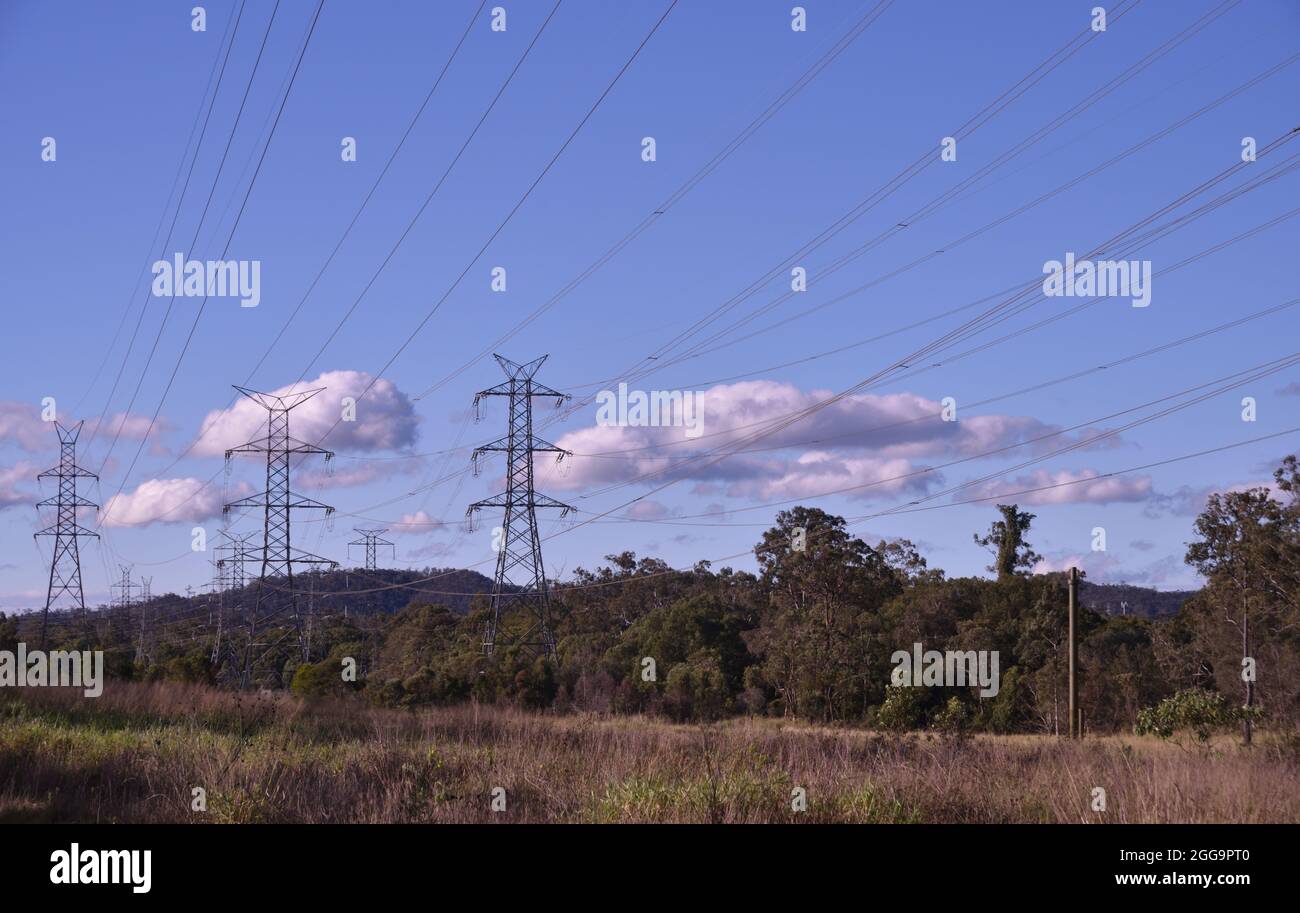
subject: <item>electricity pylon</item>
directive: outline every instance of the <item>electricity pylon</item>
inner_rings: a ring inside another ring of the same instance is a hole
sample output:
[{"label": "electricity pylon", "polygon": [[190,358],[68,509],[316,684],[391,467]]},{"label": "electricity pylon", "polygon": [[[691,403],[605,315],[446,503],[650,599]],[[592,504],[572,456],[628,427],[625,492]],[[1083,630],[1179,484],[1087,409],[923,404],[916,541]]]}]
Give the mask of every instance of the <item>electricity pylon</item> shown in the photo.
[{"label": "electricity pylon", "polygon": [[[294,566],[324,564],[333,567],[338,563],[294,548],[291,543],[291,516],[295,509],[319,509],[330,515],[332,507],[293,492],[290,486],[290,459],[296,456],[323,455],[327,462],[334,456],[332,452],[293,438],[289,432],[289,412],[322,391],[324,387],[284,395],[267,394],[235,386],[238,391],[268,411],[267,435],[226,451],[226,460],[237,454],[264,454],[266,461],[266,491],[224,505],[224,511],[261,506],[264,514],[264,530],[259,578],[255,604],[249,615],[249,638],[244,657],[243,686],[249,686],[252,667],[252,653],[259,621],[268,621],[289,608],[303,661],[308,661],[308,647],[293,581]],[[269,587],[279,590],[287,596],[279,609],[272,610],[264,620],[258,618]],[[268,580],[284,580],[283,586],[270,587]],[[268,652],[280,643],[280,639],[265,645]]]},{"label": "electricity pylon", "polygon": [[140,591],[140,622],[139,639],[136,654],[136,662],[143,665],[146,659],[147,615],[149,609],[148,605],[151,600],[151,577],[142,577],[139,587]]},{"label": "electricity pylon", "polygon": [[236,536],[223,529],[220,534],[226,541],[213,549],[215,555],[213,588],[217,596],[217,611],[216,630],[211,657],[212,666],[217,666],[221,659],[227,591],[244,588],[247,583],[244,564],[251,554],[249,543],[253,535]]},{"label": "electricity pylon", "polygon": [[[466,515],[472,519],[476,511],[489,507],[503,508],[503,519],[499,534],[493,536],[498,555],[489,616],[484,630],[483,653],[493,654],[498,644],[519,646],[552,659],[557,655],[535,511],[539,508],[560,508],[562,517],[573,508],[534,490],[533,453],[552,452],[561,460],[568,452],[532,435],[532,398],[541,397],[555,398],[557,407],[570,397],[536,382],[534,377],[547,355],[521,365],[499,355],[494,355],[509,379],[504,383],[475,394],[476,417],[482,398],[500,396],[509,397],[509,423],[507,436],[474,450],[471,458],[477,475],[479,455],[486,452],[505,452],[507,461],[506,491],[491,498],[471,504]],[[503,615],[513,630],[501,629]]]},{"label": "electricity pylon", "polygon": [[117,589],[117,607],[130,614],[131,604],[136,601],[130,596],[133,590],[139,589],[140,585],[131,579],[131,564],[118,564],[117,569],[123,572],[116,583],[108,589]]},{"label": "electricity pylon", "polygon": [[83,615],[85,610],[79,555],[78,537],[98,538],[98,534],[79,525],[77,515],[78,508],[99,508],[95,504],[77,494],[76,482],[79,477],[99,480],[97,476],[76,464],[76,443],[84,421],[71,428],[66,428],[55,421],[55,428],[60,444],[60,458],[58,466],[40,473],[37,479],[57,478],[59,491],[55,497],[38,502],[37,507],[56,507],[56,523],[36,533],[34,537],[51,536],[55,539],[45,606],[42,617],[41,639],[42,649],[46,645],[48,614],[52,604],[64,594],[70,594]]},{"label": "electricity pylon", "polygon": [[111,627],[115,624],[116,628],[128,642],[131,635],[131,607],[135,601],[132,592],[140,589],[139,585],[131,580],[132,567],[128,565],[119,565],[120,573],[120,582],[110,585],[110,591],[117,591],[116,604],[118,610],[116,614],[116,622],[110,622]]},{"label": "electricity pylon", "polygon": [[378,546],[385,546],[393,549],[393,555],[395,560],[395,544],[379,537],[388,529],[372,529],[354,528],[354,532],[361,534],[363,538],[349,543],[349,549],[353,546],[365,546],[365,568],[368,572],[377,570],[376,552]]},{"label": "electricity pylon", "polygon": [[214,563],[216,568],[215,583],[218,591],[243,588],[246,584],[245,561],[251,560],[254,553],[249,544],[253,534],[249,533],[242,536],[235,536],[224,530],[219,533],[225,538],[226,542],[213,548],[217,556]]},{"label": "electricity pylon", "polygon": [[139,589],[139,585],[131,580],[130,575],[133,568],[128,565],[119,565],[120,573],[120,582],[111,585],[110,590],[118,590],[117,606],[129,614],[130,607],[133,603],[132,592]]}]

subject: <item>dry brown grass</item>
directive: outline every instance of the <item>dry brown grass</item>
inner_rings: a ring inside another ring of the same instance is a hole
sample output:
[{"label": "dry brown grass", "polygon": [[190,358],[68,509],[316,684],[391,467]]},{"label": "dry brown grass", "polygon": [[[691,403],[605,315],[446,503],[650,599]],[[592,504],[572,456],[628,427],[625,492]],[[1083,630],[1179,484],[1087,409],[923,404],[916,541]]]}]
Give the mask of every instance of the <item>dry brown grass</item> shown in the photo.
[{"label": "dry brown grass", "polygon": [[[285,695],[240,695],[195,686],[114,684],[94,701],[60,689],[23,690],[0,695],[0,821],[389,822],[1096,822],[1300,822],[1300,765],[1294,755],[1266,742],[1247,752],[1227,738],[1201,749],[1134,737],[1095,738],[1076,743],[1035,736],[952,738],[921,734],[898,736],[764,720],[736,720],[708,727],[679,726],[645,718],[541,715],[474,705],[409,712],[378,710],[356,702],[310,703]],[[1107,791],[1107,812],[1090,811],[1091,790],[1098,785]],[[208,811],[191,812],[192,787],[206,789]],[[492,788],[506,789],[507,811],[490,811]],[[807,811],[791,811],[791,790],[806,789]]]}]

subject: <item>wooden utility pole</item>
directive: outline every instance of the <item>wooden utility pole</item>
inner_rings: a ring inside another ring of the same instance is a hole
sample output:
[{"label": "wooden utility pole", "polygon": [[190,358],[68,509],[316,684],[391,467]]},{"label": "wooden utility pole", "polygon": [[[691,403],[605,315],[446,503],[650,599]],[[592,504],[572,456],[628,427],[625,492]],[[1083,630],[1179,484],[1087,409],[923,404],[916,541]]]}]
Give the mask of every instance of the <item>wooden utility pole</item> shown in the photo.
[{"label": "wooden utility pole", "polygon": [[1069,737],[1073,739],[1080,736],[1079,714],[1077,684],[1077,609],[1078,567],[1070,567],[1068,579],[1068,687]]}]

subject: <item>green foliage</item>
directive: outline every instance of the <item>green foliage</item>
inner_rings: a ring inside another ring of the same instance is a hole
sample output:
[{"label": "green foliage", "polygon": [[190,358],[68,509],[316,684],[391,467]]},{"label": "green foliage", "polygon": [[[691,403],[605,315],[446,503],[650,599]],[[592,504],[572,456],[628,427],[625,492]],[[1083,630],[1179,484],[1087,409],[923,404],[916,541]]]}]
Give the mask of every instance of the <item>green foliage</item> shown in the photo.
[{"label": "green foliage", "polygon": [[1180,731],[1191,730],[1201,742],[1208,741],[1211,735],[1240,722],[1245,709],[1231,706],[1222,694],[1201,689],[1188,689],[1179,692],[1156,705],[1139,710],[1136,731],[1140,735],[1155,735],[1168,740]]},{"label": "green foliage", "polygon": [[1025,729],[1030,720],[1032,713],[1032,694],[1023,679],[1022,673],[1019,667],[1013,667],[1002,672],[999,693],[992,699],[988,714],[988,726],[995,733],[1010,733]]},{"label": "green foliage", "polygon": [[934,717],[933,722],[934,728],[949,734],[958,734],[967,730],[970,722],[970,714],[966,705],[959,696],[953,695],[948,699],[943,708]]},{"label": "green foliage", "polygon": [[876,723],[880,728],[898,732],[911,730],[920,727],[922,715],[921,700],[919,694],[920,689],[908,686],[896,687],[891,685],[886,691],[885,699],[876,712]]},{"label": "green foliage", "polygon": [[16,650],[19,641],[18,628],[18,621],[16,617],[7,617],[5,613],[0,612],[0,650],[11,651]]},{"label": "green foliage", "polygon": [[327,659],[317,663],[302,663],[297,666],[291,681],[290,689],[294,694],[307,697],[320,697],[344,694],[352,690],[351,685],[343,680],[343,665],[339,659]]},{"label": "green foliage", "polygon": [[688,662],[675,665],[669,673],[666,685],[665,708],[669,716],[680,721],[693,720],[709,721],[720,719],[729,708],[731,695],[717,655],[710,651],[702,650],[692,656]]},{"label": "green foliage", "polygon": [[996,572],[999,581],[1029,570],[1042,558],[1024,541],[1035,515],[1020,511],[1015,504],[1006,505],[998,504],[998,509],[1002,515],[1002,519],[994,522],[985,536],[974,535],[975,543],[992,550],[995,555],[995,563],[987,569]]},{"label": "green foliage", "polygon": [[881,553],[848,534],[844,520],[814,508],[798,507],[778,513],[777,526],[764,534],[757,553],[765,602],[756,633],[748,642],[761,663],[763,677],[773,691],[774,705],[786,714],[829,720],[861,716],[879,695],[885,681],[878,667],[872,675],[867,658],[873,654],[873,632],[877,626],[876,615],[884,602],[903,590],[907,577],[889,565]]},{"label": "green foliage", "polygon": [[167,680],[178,681],[194,684],[215,684],[214,670],[206,650],[195,650],[167,659],[158,666],[160,677]]}]

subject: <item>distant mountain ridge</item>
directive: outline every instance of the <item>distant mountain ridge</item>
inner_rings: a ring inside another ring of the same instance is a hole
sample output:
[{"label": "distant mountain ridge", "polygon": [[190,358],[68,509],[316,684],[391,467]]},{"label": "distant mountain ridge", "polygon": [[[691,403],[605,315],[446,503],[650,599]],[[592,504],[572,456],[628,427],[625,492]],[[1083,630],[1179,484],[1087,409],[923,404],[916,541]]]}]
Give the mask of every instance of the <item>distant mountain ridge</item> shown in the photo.
[{"label": "distant mountain ridge", "polygon": [[[297,576],[297,588],[301,596],[314,598],[321,611],[364,614],[395,614],[414,602],[443,606],[458,614],[468,614],[473,597],[492,593],[493,579],[476,571],[451,568],[428,568],[417,570],[380,569],[368,571],[353,568]],[[1080,601],[1083,606],[1105,615],[1128,615],[1151,619],[1173,617],[1196,590],[1163,591],[1126,584],[1097,584],[1080,579]],[[148,604],[164,621],[174,616],[192,615],[197,608],[212,604],[211,593],[197,594],[189,597],[169,593],[156,596]],[[227,598],[236,603],[255,595],[255,583],[229,592]]]},{"label": "distant mountain ridge", "polygon": [[[321,613],[394,614],[413,602],[441,605],[459,614],[467,614],[474,596],[491,594],[493,580],[474,570],[428,568],[416,570],[376,569],[372,571],[352,568],[295,575],[295,587],[301,599],[314,599]],[[158,594],[149,600],[146,607],[164,622],[177,618],[194,618],[216,603],[213,592],[202,592],[188,596],[171,593]],[[256,581],[252,580],[244,587],[225,591],[227,605],[239,605],[256,597]],[[90,616],[106,615],[115,611],[114,606],[88,606]],[[71,615],[69,610],[52,610],[51,617]],[[22,615],[39,615],[39,608],[32,608]]]},{"label": "distant mountain ridge", "polygon": [[1171,617],[1177,614],[1183,604],[1198,591],[1192,590],[1160,591],[1151,588],[1122,584],[1095,584],[1081,579],[1079,589],[1079,600],[1082,605],[1098,613],[1109,615],[1129,615],[1150,619]]}]

